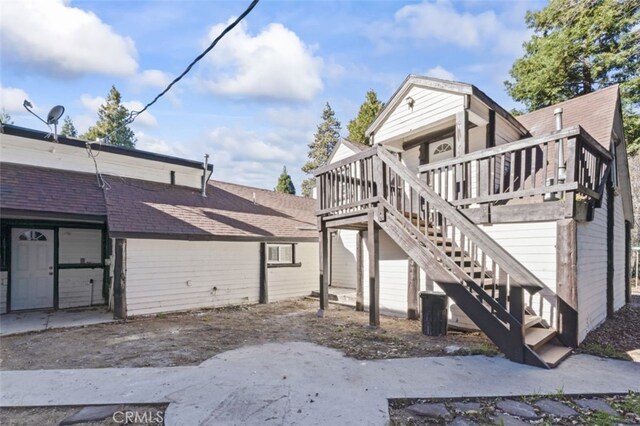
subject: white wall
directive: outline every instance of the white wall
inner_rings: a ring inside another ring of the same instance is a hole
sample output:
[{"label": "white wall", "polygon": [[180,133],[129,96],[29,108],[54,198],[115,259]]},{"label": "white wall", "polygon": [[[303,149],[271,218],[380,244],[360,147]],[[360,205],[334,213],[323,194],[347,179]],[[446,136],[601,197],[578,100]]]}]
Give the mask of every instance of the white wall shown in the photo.
[{"label": "white wall", "polygon": [[8,291],[7,293],[8,285],[8,271],[0,271],[0,314],[3,314],[7,312],[7,299]]},{"label": "white wall", "polygon": [[607,275],[607,201],[606,190],[600,208],[595,209],[593,222],[577,223],[577,282],[578,304],[578,342],[582,341],[590,330],[594,329],[606,319],[607,295],[606,297]]},{"label": "white wall", "polygon": [[127,239],[126,286],[127,312],[130,316],[162,312],[257,303],[259,299],[259,277],[260,259],[258,242],[224,242]]},{"label": "white wall", "polygon": [[[49,141],[43,141],[4,134],[0,134],[1,149],[0,156],[3,162],[14,163],[80,172],[95,173],[95,166],[84,148],[69,146]],[[101,173],[108,175],[113,175],[166,183],[171,183],[170,172],[176,171],[176,184],[198,188],[201,186],[202,169],[194,168],[106,152],[101,152],[97,158]],[[95,152],[100,149],[94,146]]]},{"label": "white wall", "polygon": [[83,307],[93,305],[101,305],[105,303],[102,293],[103,283],[103,268],[95,268],[93,269],[63,269],[59,270],[58,280],[59,298],[59,308]]},{"label": "white wall", "polygon": [[356,275],[357,271],[356,260],[356,243],[358,231],[348,230],[339,230],[332,239],[331,286],[356,289]]},{"label": "white wall", "polygon": [[330,163],[328,164],[332,164],[353,155],[357,153],[343,143],[338,143],[335,153],[332,158]]},{"label": "white wall", "polygon": [[301,263],[301,267],[290,267],[268,268],[268,285],[269,301],[273,302],[289,298],[306,296],[310,295],[313,290],[317,290],[318,286],[319,255],[318,250],[319,247],[317,243],[297,243],[295,251],[295,263]]},{"label": "white wall", "polygon": [[405,97],[409,97],[413,98],[415,102],[413,108],[409,108],[406,102],[401,101],[386,119],[384,123],[378,130],[374,138],[375,143],[383,143],[390,140],[395,140],[405,137],[413,137],[412,132],[419,132],[423,127],[428,126],[453,115],[457,112],[463,110],[464,95],[456,94],[414,86],[409,91]]}]

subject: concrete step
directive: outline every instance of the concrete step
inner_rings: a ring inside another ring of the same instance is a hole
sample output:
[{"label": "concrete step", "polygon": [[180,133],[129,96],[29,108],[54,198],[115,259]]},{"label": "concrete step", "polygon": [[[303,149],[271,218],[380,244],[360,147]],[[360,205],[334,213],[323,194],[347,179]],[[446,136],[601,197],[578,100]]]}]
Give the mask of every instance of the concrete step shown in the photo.
[{"label": "concrete step", "polygon": [[539,356],[550,368],[554,368],[562,362],[566,358],[571,354],[572,349],[568,347],[556,345],[548,343],[537,351],[536,351]]},{"label": "concrete step", "polygon": [[535,351],[539,349],[556,336],[557,334],[555,330],[551,328],[529,327],[525,332],[525,343],[531,348]]}]

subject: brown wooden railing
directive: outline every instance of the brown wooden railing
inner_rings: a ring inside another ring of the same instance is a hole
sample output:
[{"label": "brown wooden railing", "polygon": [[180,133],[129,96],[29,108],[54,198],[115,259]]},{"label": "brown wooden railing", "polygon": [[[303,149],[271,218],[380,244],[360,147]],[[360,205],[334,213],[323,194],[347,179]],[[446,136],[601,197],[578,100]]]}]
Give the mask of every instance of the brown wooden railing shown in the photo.
[{"label": "brown wooden railing", "polygon": [[[458,157],[425,165],[419,167],[422,179],[438,194],[453,205],[464,207],[472,204],[495,203],[502,203],[515,199],[541,201],[544,196],[549,199],[570,198],[580,194],[589,201],[598,201],[602,194],[604,171],[613,157],[579,125],[546,135],[509,143]],[[564,153],[566,172],[566,177],[559,176],[558,161],[558,149],[561,139],[564,143]]]}]

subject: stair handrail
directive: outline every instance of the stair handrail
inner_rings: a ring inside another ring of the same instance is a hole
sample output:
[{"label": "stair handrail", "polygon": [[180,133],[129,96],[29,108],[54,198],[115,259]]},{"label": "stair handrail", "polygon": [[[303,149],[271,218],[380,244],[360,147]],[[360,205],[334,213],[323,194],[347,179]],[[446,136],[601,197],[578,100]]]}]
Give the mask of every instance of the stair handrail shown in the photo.
[{"label": "stair handrail", "polygon": [[[458,210],[440,196],[432,189],[416,177],[407,172],[406,168],[383,147],[378,144],[377,149],[377,157],[413,187],[418,193],[441,212],[445,214],[448,220],[464,233],[473,237],[473,241],[479,249],[494,261],[513,279],[510,283],[511,286],[522,287],[533,293],[546,288],[546,285],[494,240]],[[376,196],[383,198],[385,193],[379,189]]]}]

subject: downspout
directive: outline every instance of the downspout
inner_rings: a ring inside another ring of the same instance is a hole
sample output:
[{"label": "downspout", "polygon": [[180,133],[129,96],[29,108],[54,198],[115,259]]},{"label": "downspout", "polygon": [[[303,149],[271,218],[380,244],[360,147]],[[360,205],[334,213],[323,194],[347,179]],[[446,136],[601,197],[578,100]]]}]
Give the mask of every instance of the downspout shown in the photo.
[{"label": "downspout", "polygon": [[202,178],[201,193],[202,197],[207,197],[206,188],[207,188],[207,184],[211,177],[213,173],[213,168],[207,177],[208,167],[209,154],[205,154],[205,159],[203,165],[203,173]]}]

